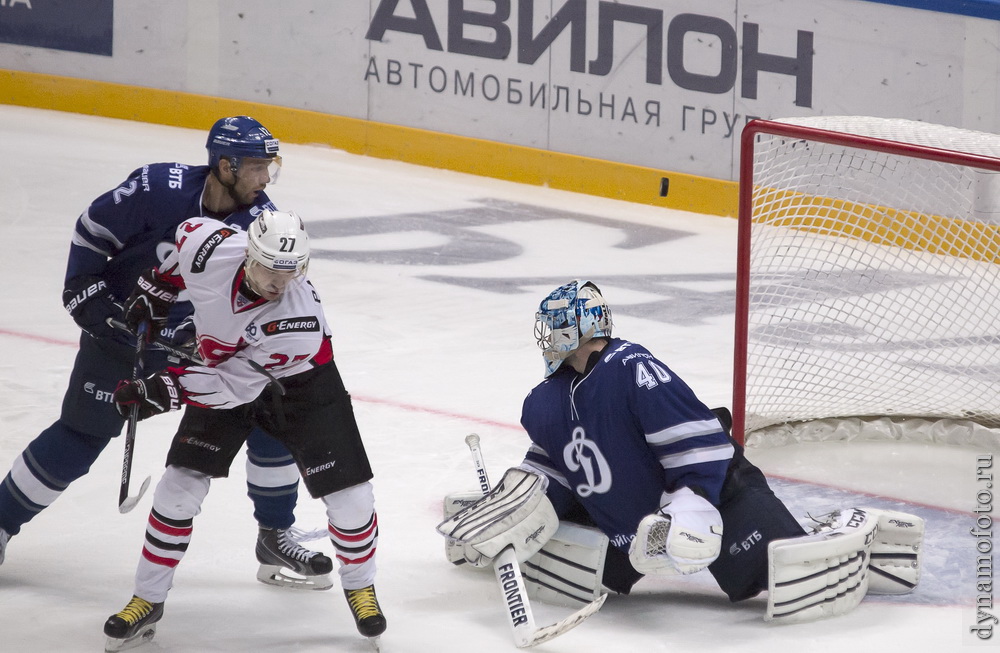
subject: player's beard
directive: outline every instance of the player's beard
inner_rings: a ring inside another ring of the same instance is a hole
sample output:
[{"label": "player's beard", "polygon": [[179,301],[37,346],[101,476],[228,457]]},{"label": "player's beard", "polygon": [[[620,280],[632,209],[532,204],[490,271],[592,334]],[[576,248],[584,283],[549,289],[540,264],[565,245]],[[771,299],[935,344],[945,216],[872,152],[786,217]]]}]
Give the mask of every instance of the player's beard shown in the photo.
[{"label": "player's beard", "polygon": [[256,199],[258,192],[249,190],[241,194],[237,189],[239,182],[238,178],[236,182],[230,185],[224,185],[229,196],[236,205],[237,209],[243,209],[252,205]]}]

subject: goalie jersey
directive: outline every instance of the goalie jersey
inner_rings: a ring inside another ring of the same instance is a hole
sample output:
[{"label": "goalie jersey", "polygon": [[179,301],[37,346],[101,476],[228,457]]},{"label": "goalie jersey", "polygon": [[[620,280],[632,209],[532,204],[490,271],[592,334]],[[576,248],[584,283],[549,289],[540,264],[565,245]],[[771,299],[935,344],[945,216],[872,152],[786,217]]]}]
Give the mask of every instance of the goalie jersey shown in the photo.
[{"label": "goalie jersey", "polygon": [[205,364],[172,369],[178,374],[186,403],[214,409],[230,408],[254,401],[270,380],[261,370],[278,379],[304,372],[333,359],[330,331],[318,296],[309,280],[304,278],[291,283],[277,300],[269,301],[247,293],[244,281],[247,240],[247,233],[208,217],[184,221],[176,230],[176,248],[169,253],[159,270],[163,278],[179,289],[186,289],[193,305],[199,352]]},{"label": "goalie jersey", "polygon": [[592,359],[585,374],[578,374],[566,364],[530,392],[523,405],[521,422],[532,442],[523,465],[549,477],[548,495],[561,518],[578,503],[615,546],[626,552],[641,519],[659,509],[662,493],[687,486],[717,506],[734,446],[715,415],[674,372],[640,345],[613,337],[606,348]]}]

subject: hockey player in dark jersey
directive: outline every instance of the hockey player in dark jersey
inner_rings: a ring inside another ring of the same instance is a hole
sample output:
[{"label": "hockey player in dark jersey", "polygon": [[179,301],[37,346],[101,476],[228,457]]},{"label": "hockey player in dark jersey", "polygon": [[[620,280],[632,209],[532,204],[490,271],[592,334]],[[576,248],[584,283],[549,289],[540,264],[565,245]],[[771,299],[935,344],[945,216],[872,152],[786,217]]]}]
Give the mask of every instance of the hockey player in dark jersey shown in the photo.
[{"label": "hockey player in dark jersey", "polygon": [[[276,180],[280,168],[279,143],[264,126],[249,116],[220,118],[212,127],[207,138],[208,164],[155,163],[136,168],[121,185],[97,197],[77,220],[71,242],[63,293],[64,306],[82,330],[77,354],[59,419],[35,438],[14,461],[0,488],[0,564],[10,541],[24,525],[56,500],[74,480],[84,475],[111,440],[120,434],[124,421],[109,398],[119,380],[132,375],[135,352],[134,338],[109,326],[107,318],[122,318],[120,305],[129,296],[140,273],[160,263],[172,245],[177,225],[194,216],[211,216],[243,230],[265,209],[275,209],[264,189]],[[326,556],[299,546],[289,535],[297,493],[299,474],[287,449],[259,430],[248,439],[247,483],[260,528],[256,553],[261,566],[257,576],[261,581],[293,587],[328,588],[332,561]],[[192,310],[189,302],[177,302],[160,337],[180,341],[187,330],[177,328]],[[164,353],[147,347],[144,367],[151,372],[167,364]]]},{"label": "hockey player in dark jersey", "polygon": [[[603,587],[625,595],[645,574],[690,574],[706,568],[733,602],[768,592],[767,620],[802,621],[844,613],[854,608],[866,593],[902,593],[912,590],[918,578],[922,519],[902,513],[857,508],[835,511],[805,529],[773,493],[761,471],[745,458],[743,448],[729,436],[729,411],[707,407],[675,372],[640,344],[613,337],[611,311],[595,283],[577,280],[557,288],[540,303],[534,332],[545,362],[545,378],[524,400],[521,422],[532,443],[520,467],[509,470],[495,492],[442,523],[438,529],[450,539],[449,553],[458,550],[473,566],[483,566],[507,545],[514,547],[520,561],[529,560],[525,577],[548,588],[592,586],[595,595]],[[556,517],[560,528],[575,525],[596,530],[602,535],[596,575],[562,579],[547,560],[567,554],[581,537],[562,537],[562,547],[546,558],[538,553],[556,533]],[[511,487],[545,487],[545,500],[523,496]],[[490,524],[489,509],[502,500],[506,508],[502,517]],[[538,475],[543,483],[522,483]]]}]

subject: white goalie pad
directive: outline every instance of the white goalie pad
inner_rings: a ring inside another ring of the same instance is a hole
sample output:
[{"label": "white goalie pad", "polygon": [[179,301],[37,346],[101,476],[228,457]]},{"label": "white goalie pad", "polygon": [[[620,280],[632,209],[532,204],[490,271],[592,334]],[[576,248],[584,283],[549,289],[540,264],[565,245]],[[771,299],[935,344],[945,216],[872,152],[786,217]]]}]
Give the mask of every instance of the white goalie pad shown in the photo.
[{"label": "white goalie pad", "polygon": [[[462,510],[474,504],[484,496],[481,491],[466,491],[447,494],[443,501],[443,521],[448,519]],[[467,563],[464,553],[464,547],[461,542],[446,537],[445,542],[445,558],[454,565],[463,565]]]},{"label": "white goalie pad", "polygon": [[878,527],[878,516],[859,508],[853,508],[829,514],[817,533],[801,537],[772,541],[768,548],[769,567],[768,590],[768,602],[765,620],[786,623],[805,622],[848,613],[856,607],[868,592],[870,555]]},{"label": "white goalie pad", "polygon": [[558,519],[545,491],[548,481],[546,477],[518,468],[511,468],[489,494],[439,524],[437,530],[449,540],[462,545],[465,560],[475,566],[488,566],[507,545],[513,548],[518,561],[522,562],[539,550],[557,529]]},{"label": "white goalie pad", "polygon": [[917,516],[902,512],[866,509],[878,516],[878,530],[875,541],[872,546],[869,573],[869,592],[873,594],[899,595],[911,592],[919,582],[921,566],[921,554],[925,523],[923,519]]},{"label": "white goalie pad", "polygon": [[576,609],[602,596],[602,578],[609,539],[599,529],[561,521],[552,538],[535,554],[523,563],[522,572],[529,598]]}]

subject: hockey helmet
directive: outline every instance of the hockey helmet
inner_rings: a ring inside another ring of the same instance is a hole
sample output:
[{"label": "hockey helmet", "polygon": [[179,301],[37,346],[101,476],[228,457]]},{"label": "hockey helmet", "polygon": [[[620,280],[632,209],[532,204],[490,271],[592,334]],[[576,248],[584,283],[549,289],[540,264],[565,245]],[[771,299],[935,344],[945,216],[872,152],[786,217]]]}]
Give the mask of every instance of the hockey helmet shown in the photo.
[{"label": "hockey helmet", "polygon": [[284,272],[296,272],[304,274],[308,266],[310,252],[308,235],[300,217],[293,212],[270,211],[265,208],[248,228],[248,258],[273,271]]},{"label": "hockey helmet", "polygon": [[272,184],[276,182],[281,163],[281,158],[278,153],[279,149],[279,141],[259,122],[250,116],[236,116],[219,119],[210,130],[206,145],[209,157],[209,166],[215,170],[222,158],[228,160],[234,172],[238,171],[242,158],[271,159],[268,169]]},{"label": "hockey helmet", "polygon": [[545,362],[545,378],[553,374],[568,357],[581,346],[596,337],[611,337],[613,325],[611,312],[598,287],[592,282],[585,280],[574,280],[554,290],[540,303],[535,322],[535,337]]},{"label": "hockey helmet", "polygon": [[246,274],[252,288],[259,294],[269,299],[273,299],[282,293],[291,282],[305,275],[308,267],[310,253],[309,240],[302,221],[295,213],[263,210],[247,230],[248,236]]}]

